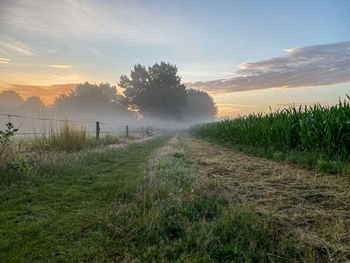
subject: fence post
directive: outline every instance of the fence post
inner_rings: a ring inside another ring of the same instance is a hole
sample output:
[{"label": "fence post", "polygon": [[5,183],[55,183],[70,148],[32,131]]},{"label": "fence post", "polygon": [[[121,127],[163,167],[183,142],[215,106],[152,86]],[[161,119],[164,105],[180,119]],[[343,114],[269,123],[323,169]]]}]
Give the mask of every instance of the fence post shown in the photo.
[{"label": "fence post", "polygon": [[128,129],[128,125],[126,125],[126,137],[128,137],[128,132],[129,134]]},{"label": "fence post", "polygon": [[100,132],[100,128],[99,123],[100,125],[99,121],[96,121],[96,140],[99,140]]},{"label": "fence post", "polygon": [[141,133],[143,136],[144,133],[143,126],[141,126]]}]

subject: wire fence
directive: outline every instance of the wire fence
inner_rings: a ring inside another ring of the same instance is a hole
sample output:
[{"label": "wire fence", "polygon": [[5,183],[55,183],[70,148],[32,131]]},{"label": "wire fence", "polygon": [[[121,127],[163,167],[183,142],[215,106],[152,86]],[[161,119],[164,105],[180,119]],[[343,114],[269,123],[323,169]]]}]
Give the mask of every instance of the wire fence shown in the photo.
[{"label": "wire fence", "polygon": [[27,136],[33,135],[37,136],[41,135],[43,136],[48,135],[54,132],[58,132],[64,127],[68,124],[70,128],[71,127],[82,130],[87,134],[96,134],[96,138],[98,139],[100,134],[124,134],[128,135],[130,133],[143,133],[143,127],[140,125],[120,124],[103,122],[98,120],[73,120],[56,118],[52,118],[40,117],[17,114],[0,113],[0,130],[4,130],[6,127],[6,123],[11,122],[18,130],[15,135],[29,135]]}]

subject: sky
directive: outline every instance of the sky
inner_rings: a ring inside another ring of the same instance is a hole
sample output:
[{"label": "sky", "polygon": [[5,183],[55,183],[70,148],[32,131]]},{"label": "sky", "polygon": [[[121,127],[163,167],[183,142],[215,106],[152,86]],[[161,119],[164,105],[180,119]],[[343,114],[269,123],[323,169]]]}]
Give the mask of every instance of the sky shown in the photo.
[{"label": "sky", "polygon": [[218,106],[220,116],[236,116],[294,105],[318,103],[332,105],[350,91],[350,0],[296,0],[290,1],[282,0],[180,1],[121,1],[101,0],[97,1],[57,0],[44,1],[36,0],[0,0],[0,90],[13,89],[25,97],[36,95],[41,97],[46,104],[50,104],[59,93],[69,91],[78,83],[87,81],[95,83],[106,82],[116,86],[122,74],[128,74],[136,63],[148,66],[163,61],[177,65],[183,82],[189,87],[203,90],[211,94]]}]

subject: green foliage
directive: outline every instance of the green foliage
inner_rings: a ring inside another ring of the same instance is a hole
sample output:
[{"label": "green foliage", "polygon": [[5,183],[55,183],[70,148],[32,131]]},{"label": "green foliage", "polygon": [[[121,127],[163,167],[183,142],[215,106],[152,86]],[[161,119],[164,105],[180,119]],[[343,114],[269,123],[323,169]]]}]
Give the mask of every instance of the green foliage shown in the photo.
[{"label": "green foliage", "polygon": [[8,146],[6,145],[10,144],[11,139],[15,134],[18,130],[18,129],[13,127],[15,126],[10,122],[9,121],[6,125],[6,129],[4,131],[0,131],[0,146],[3,147]]},{"label": "green foliage", "polygon": [[21,156],[16,156],[10,163],[10,167],[14,169],[20,173],[21,174],[25,175],[29,175],[31,170],[29,166],[29,162],[25,157]]},{"label": "green foliage", "polygon": [[186,101],[186,94],[185,85],[181,84],[181,79],[177,74],[177,67],[168,63],[161,62],[161,64],[156,64],[147,69],[139,64],[135,66],[133,71],[131,71],[130,78],[125,75],[121,76],[119,86],[125,89],[124,95],[126,96],[128,106],[139,111],[144,117],[156,117],[168,119],[181,119]]},{"label": "green foliage", "polygon": [[0,170],[1,180],[2,178],[1,185],[7,179],[3,175],[4,172],[9,177],[16,178],[17,175],[21,176],[22,175],[29,175],[31,170],[30,168],[29,161],[26,157],[19,155],[19,151],[11,142],[11,140],[15,134],[18,130],[11,122],[7,122],[5,131],[0,131]]},{"label": "green foliage", "polygon": [[10,122],[9,121],[6,125],[6,129],[4,131],[0,131],[0,175],[7,170],[7,169],[12,166],[10,164],[18,154],[18,150],[11,141],[18,129],[14,127],[14,125]]},{"label": "green foliage", "polygon": [[181,83],[181,79],[177,74],[177,66],[162,62],[147,68],[139,64],[134,67],[130,74],[130,78],[124,75],[120,78],[119,86],[125,89],[125,103],[134,110],[138,110],[144,117],[155,117],[163,119],[178,120],[197,120],[209,120],[216,116],[217,110],[212,98],[208,94],[204,92],[191,89],[186,90],[185,85]]},{"label": "green foliage", "polygon": [[228,143],[234,145],[245,145],[265,149],[265,153],[272,149],[279,152],[274,158],[279,159],[283,156],[287,159],[295,160],[298,157],[292,152],[300,152],[304,153],[304,158],[310,152],[312,156],[307,161],[307,167],[312,167],[316,166],[318,157],[321,156],[326,160],[339,159],[345,161],[349,160],[350,154],[350,106],[348,101],[340,102],[337,105],[329,107],[319,105],[300,107],[292,107],[267,114],[253,114],[232,120],[226,120],[218,122],[199,125],[192,128],[193,133],[202,137],[212,139],[222,143]]}]

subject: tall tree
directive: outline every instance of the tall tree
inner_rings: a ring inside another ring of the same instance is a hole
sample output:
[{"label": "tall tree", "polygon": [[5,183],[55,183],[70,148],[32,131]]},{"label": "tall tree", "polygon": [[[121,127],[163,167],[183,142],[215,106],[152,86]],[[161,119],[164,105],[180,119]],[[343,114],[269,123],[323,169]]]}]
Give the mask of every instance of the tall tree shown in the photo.
[{"label": "tall tree", "polygon": [[167,63],[162,62],[159,64],[157,63],[147,69],[139,64],[134,66],[134,68],[130,74],[130,78],[124,75],[120,79],[119,86],[125,89],[124,93],[127,105],[133,109],[136,110],[145,117],[154,117],[166,119],[180,120],[183,115],[187,97],[186,94],[185,85],[181,84],[181,79],[177,74],[177,66]]}]

